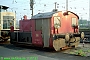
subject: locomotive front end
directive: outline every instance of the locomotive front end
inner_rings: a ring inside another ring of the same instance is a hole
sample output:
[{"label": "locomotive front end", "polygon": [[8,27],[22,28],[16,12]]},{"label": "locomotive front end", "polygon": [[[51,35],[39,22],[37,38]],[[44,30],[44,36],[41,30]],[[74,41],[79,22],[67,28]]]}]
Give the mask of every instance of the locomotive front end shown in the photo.
[{"label": "locomotive front end", "polygon": [[77,15],[75,13],[68,11],[68,13],[66,12],[62,13],[64,12],[61,12],[54,14],[52,18],[53,18],[51,22],[54,23],[50,26],[54,26],[53,29],[50,29],[54,31],[51,33],[53,36],[53,40],[52,38],[53,42],[53,46],[56,51],[60,51],[58,50],[63,49],[67,47],[77,47],[79,45],[80,39],[83,39],[84,37],[84,32],[80,33],[79,32],[78,23],[78,19],[79,19]]}]

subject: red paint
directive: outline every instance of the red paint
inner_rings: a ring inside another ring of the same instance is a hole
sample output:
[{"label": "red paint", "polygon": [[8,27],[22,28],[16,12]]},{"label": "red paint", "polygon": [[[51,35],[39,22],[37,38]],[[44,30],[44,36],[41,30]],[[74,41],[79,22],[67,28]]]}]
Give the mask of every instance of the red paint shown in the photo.
[{"label": "red paint", "polygon": [[[73,17],[77,18],[77,22],[76,22],[78,26],[78,18],[75,14],[71,13],[68,15],[63,15],[63,13],[61,11],[59,12],[55,15],[60,16],[60,19],[61,27],[57,29],[54,28],[54,18],[53,14],[51,18],[49,18],[50,20],[50,34],[49,43],[49,47],[53,47],[53,34],[63,34],[70,33],[74,33],[74,27],[73,29],[72,25],[71,21],[72,23],[71,18]],[[42,31],[36,31],[35,28],[36,27],[35,24],[35,20],[30,19],[32,20],[28,20],[25,18],[27,20],[21,20],[20,23],[20,31],[25,32],[31,32],[32,34],[32,44],[38,46],[43,46],[43,42],[42,35],[42,33],[41,35]],[[77,33],[78,29],[78,27],[76,30]]]},{"label": "red paint", "polygon": [[35,20],[31,20],[31,26],[32,30],[30,31],[34,32],[35,30]]},{"label": "red paint", "polygon": [[[36,45],[40,45],[43,46],[42,38],[41,33],[41,31],[35,31],[35,21],[33,20],[20,20],[20,31],[23,32],[32,32],[32,44]],[[36,36],[37,35],[39,36]]]},{"label": "red paint", "polygon": [[41,33],[41,31],[33,31],[32,34],[32,44],[36,45],[40,45],[43,46],[42,38]]},{"label": "red paint", "polygon": [[53,48],[53,41],[51,37],[49,40],[49,47]]},{"label": "red paint", "polygon": [[32,44],[36,45],[43,46],[42,38],[41,33],[41,31],[35,31],[35,20],[31,20],[31,24],[32,30],[31,28],[32,36]]},{"label": "red paint", "polygon": [[[58,12],[58,15],[56,16],[60,16],[61,23],[61,27],[57,29],[54,29],[53,25],[54,27],[54,16],[52,16],[51,21],[51,34],[63,34],[70,33],[74,33],[74,30],[72,26],[71,18],[75,17],[76,19],[77,17],[77,22],[76,23],[78,23],[78,19],[77,16],[72,13],[71,13],[68,15],[63,15],[63,13],[62,12]],[[77,25],[78,25],[79,24],[77,24]],[[77,28],[77,30],[78,30],[78,29]],[[58,30],[58,31],[57,32],[57,30]]]},{"label": "red paint", "polygon": [[55,32],[53,24],[54,26],[53,16],[50,21],[51,23],[50,28],[51,26],[50,31],[51,35],[52,34],[56,33]]},{"label": "red paint", "polygon": [[20,31],[21,31],[24,32],[22,31],[26,32],[30,32],[31,30],[31,20],[20,20]]}]

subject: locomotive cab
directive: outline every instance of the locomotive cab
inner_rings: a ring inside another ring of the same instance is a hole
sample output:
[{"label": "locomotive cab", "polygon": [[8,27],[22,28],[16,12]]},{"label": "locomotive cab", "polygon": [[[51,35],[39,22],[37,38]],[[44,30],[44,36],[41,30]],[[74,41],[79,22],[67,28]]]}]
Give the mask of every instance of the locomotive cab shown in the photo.
[{"label": "locomotive cab", "polygon": [[35,46],[39,47],[37,46],[44,47],[53,48],[57,51],[58,51],[63,48],[68,47],[77,47],[80,41],[80,37],[81,38],[83,39],[84,37],[84,33],[80,34],[82,33],[79,33],[78,22],[79,16],[74,13],[70,11],[67,12],[69,13],[65,15],[65,12],[60,11],[56,11],[54,12],[40,13],[35,15],[30,19],[26,19],[26,18],[22,20],[20,20],[20,31],[18,32],[13,32],[15,31],[11,32],[10,40],[11,38],[10,42],[13,44],[22,44],[26,45],[27,44]]}]

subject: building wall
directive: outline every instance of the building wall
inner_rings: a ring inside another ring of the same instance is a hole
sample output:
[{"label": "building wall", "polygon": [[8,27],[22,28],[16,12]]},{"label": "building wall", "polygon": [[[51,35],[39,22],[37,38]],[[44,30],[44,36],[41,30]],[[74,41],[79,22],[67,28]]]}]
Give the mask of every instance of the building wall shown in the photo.
[{"label": "building wall", "polygon": [[[13,16],[15,18],[11,20],[15,21],[14,22],[14,29],[16,29],[16,18],[15,13],[11,12],[0,12],[1,18],[1,30],[4,30],[3,27],[3,16]],[[9,30],[10,29],[5,29],[5,30]],[[8,19],[7,18],[7,20],[8,20]]]}]

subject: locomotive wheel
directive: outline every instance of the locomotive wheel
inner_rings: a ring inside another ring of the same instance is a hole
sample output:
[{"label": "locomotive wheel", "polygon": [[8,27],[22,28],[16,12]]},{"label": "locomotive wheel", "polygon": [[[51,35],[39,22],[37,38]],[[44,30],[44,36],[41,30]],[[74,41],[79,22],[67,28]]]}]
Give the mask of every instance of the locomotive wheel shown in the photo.
[{"label": "locomotive wheel", "polygon": [[59,40],[54,40],[53,42],[53,46],[56,51],[59,51],[60,50],[59,45]]},{"label": "locomotive wheel", "polygon": [[73,37],[72,39],[71,37],[70,43],[71,41],[70,46],[74,48],[78,47],[78,46],[80,42],[80,37]]},{"label": "locomotive wheel", "polygon": [[76,37],[76,42],[75,47],[79,47],[78,46],[80,42],[80,37]]},{"label": "locomotive wheel", "polygon": [[4,41],[7,41],[9,39],[4,39]]},{"label": "locomotive wheel", "polygon": [[68,33],[65,35],[65,40],[69,41],[70,37]]},{"label": "locomotive wheel", "polygon": [[84,39],[84,32],[81,33],[81,38]]}]

